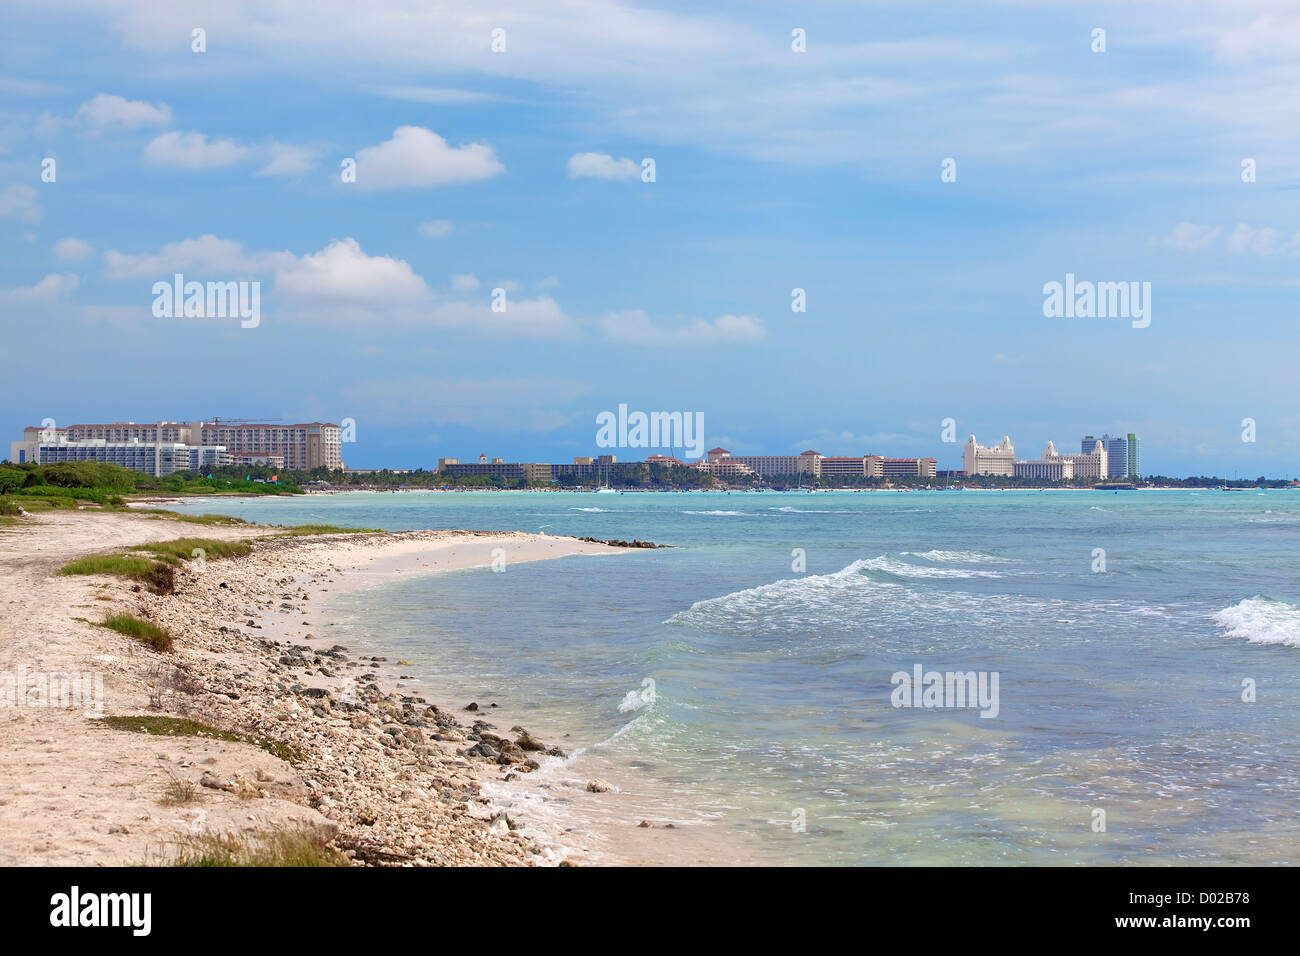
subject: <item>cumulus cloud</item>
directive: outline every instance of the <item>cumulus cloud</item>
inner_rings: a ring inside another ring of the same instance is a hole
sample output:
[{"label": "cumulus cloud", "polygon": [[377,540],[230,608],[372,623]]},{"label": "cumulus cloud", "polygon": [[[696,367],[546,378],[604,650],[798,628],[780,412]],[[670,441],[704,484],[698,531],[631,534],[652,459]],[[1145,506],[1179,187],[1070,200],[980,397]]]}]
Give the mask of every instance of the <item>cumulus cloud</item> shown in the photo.
[{"label": "cumulus cloud", "polygon": [[369,189],[412,187],[428,187],[468,183],[493,178],[506,170],[490,146],[479,143],[453,147],[441,136],[423,127],[404,126],[396,129],[392,138],[380,144],[359,150],[357,154],[357,185]]},{"label": "cumulus cloud", "polygon": [[36,191],[33,187],[23,184],[13,184],[0,191],[0,219],[13,219],[28,223],[38,223],[42,217]]},{"label": "cumulus cloud", "polygon": [[761,320],[753,316],[725,314],[712,320],[695,319],[685,325],[672,328],[665,328],[655,324],[642,309],[608,314],[603,318],[602,324],[606,337],[613,341],[625,344],[656,346],[698,346],[722,344],[746,344],[760,341],[766,337],[766,329]]},{"label": "cumulus cloud", "polygon": [[479,284],[477,277],[471,274],[456,274],[451,277],[451,283],[453,290],[461,292],[470,291],[478,288]]},{"label": "cumulus cloud", "polygon": [[419,228],[419,233],[428,238],[443,238],[450,234],[453,230],[453,225],[450,220],[440,219],[420,223]]},{"label": "cumulus cloud", "polygon": [[189,170],[203,170],[230,166],[244,161],[251,153],[250,149],[228,139],[209,139],[205,134],[194,132],[183,133],[172,131],[158,136],[147,145],[144,151],[144,159],[151,164]]},{"label": "cumulus cloud", "polygon": [[293,177],[303,175],[312,168],[314,161],[314,151],[309,148],[278,143],[272,143],[269,149],[270,158],[267,164],[257,174],[261,176],[284,177]]},{"label": "cumulus cloud", "polygon": [[567,162],[568,177],[572,179],[586,178],[603,180],[632,181],[640,178],[640,164],[629,158],[614,159],[611,155],[591,152],[573,154]]},{"label": "cumulus cloud", "polygon": [[1294,233],[1289,237],[1275,229],[1268,227],[1254,227],[1241,222],[1227,238],[1227,247],[1230,252],[1238,254],[1248,253],[1259,256],[1267,257],[1276,254],[1289,255],[1300,253],[1300,232]]},{"label": "cumulus cloud", "polygon": [[64,261],[80,261],[89,258],[93,253],[93,246],[81,239],[69,237],[62,239],[55,243],[53,250],[56,257]]},{"label": "cumulus cloud", "polygon": [[125,99],[121,96],[101,93],[81,104],[73,118],[83,125],[100,130],[132,130],[145,126],[166,126],[172,123],[172,113],[168,104]]},{"label": "cumulus cloud", "polygon": [[156,253],[133,255],[110,250],[104,253],[105,274],[109,279],[164,278],[178,272],[204,274],[216,278],[266,273],[296,260],[290,252],[248,253],[238,241],[220,238],[210,233],[197,238],[166,244]]},{"label": "cumulus cloud", "polygon": [[1159,244],[1167,247],[1189,252],[1197,252],[1209,247],[1217,238],[1222,231],[1217,227],[1203,226],[1188,222],[1180,222],[1173,228],[1168,236],[1160,240]]},{"label": "cumulus cloud", "polygon": [[403,260],[385,256],[369,256],[354,238],[333,241],[319,252],[288,260],[277,267],[275,274],[275,292],[292,304],[338,310],[338,318],[362,318],[370,315],[379,316],[385,309],[416,306],[432,299],[426,282]]},{"label": "cumulus cloud", "polygon": [[0,301],[16,305],[39,305],[48,304],[64,298],[78,286],[78,277],[73,274],[48,274],[34,285],[0,290]]}]

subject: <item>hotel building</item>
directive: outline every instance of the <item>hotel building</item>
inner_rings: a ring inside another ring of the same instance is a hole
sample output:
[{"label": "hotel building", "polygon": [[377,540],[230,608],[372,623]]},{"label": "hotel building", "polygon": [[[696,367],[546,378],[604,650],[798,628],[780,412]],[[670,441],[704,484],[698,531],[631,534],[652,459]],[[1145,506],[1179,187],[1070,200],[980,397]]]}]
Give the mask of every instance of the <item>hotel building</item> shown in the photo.
[{"label": "hotel building", "polygon": [[823,456],[814,451],[810,450],[794,456],[790,455],[771,456],[761,455],[756,456],[734,455],[722,448],[715,448],[708,451],[707,457],[710,462],[726,460],[747,465],[757,474],[766,476],[773,475],[809,475],[817,478],[821,475],[820,465]]},{"label": "hotel building", "polygon": [[[201,472],[230,463],[226,450],[220,446],[196,446],[182,442],[129,440],[125,441],[108,441],[104,439],[69,441],[65,437],[47,434],[44,438],[11,443],[10,462],[48,464],[64,462],[88,461],[111,464],[159,477],[179,471]],[[47,433],[60,431],[48,428]]]},{"label": "hotel building", "polygon": [[[23,441],[12,444],[10,460],[19,461],[19,446],[47,440],[70,445],[99,442],[109,445],[128,445],[134,443],[182,444],[202,448],[220,448],[228,455],[230,464],[264,464],[296,470],[330,469],[341,470],[344,466],[341,450],[341,429],[337,424],[320,422],[279,425],[214,420],[185,423],[165,421],[150,423],[123,422],[96,424],[75,424],[60,428],[25,428]],[[75,454],[71,448],[62,454]],[[66,460],[100,460],[67,458]]]},{"label": "hotel building", "polygon": [[904,477],[936,477],[937,460],[931,458],[880,458],[883,478],[888,479]]},{"label": "hotel building", "polygon": [[1004,436],[1000,444],[993,446],[983,446],[978,444],[974,435],[970,435],[963,451],[963,469],[966,475],[981,475],[1010,476],[1014,475],[1016,466],[1014,448],[1009,436]]},{"label": "hotel building", "polygon": [[1126,437],[1116,437],[1106,434],[1097,439],[1090,435],[1084,437],[1081,442],[1081,449],[1087,451],[1099,440],[1107,451],[1108,463],[1108,470],[1105,476],[1114,478],[1135,477],[1140,475],[1138,455],[1139,443],[1136,434],[1128,433]]},{"label": "hotel building", "polygon": [[1048,441],[1042,459],[1020,461],[1014,462],[1014,477],[1053,481],[1067,480],[1074,478],[1074,467],[1073,456],[1062,456],[1057,453],[1053,443]]}]

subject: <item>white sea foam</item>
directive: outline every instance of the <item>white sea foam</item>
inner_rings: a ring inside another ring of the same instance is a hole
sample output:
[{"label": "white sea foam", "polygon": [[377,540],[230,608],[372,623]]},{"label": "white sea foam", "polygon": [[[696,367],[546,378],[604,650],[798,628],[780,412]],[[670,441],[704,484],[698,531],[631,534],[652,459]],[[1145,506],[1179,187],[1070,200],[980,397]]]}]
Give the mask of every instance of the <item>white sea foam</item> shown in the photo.
[{"label": "white sea foam", "polygon": [[568,510],[591,513],[607,513],[611,511],[611,509],[607,509],[596,507],[575,507]]},{"label": "white sea foam", "polygon": [[948,563],[1002,563],[1008,559],[995,556],[983,552],[956,550],[958,551],[933,549],[929,551],[920,553],[912,552],[901,552],[902,555],[916,557],[933,562]]},{"label": "white sea foam", "polygon": [[861,562],[863,569],[879,571],[905,578],[998,578],[1003,576],[998,572],[952,568],[939,568],[912,564],[887,555],[884,555]]},{"label": "white sea foam", "polygon": [[683,514],[705,516],[746,516],[747,513],[738,511],[724,510],[694,511],[688,510],[682,512]]},{"label": "white sea foam", "polygon": [[1300,646],[1300,608],[1288,603],[1263,597],[1257,595],[1216,613],[1213,620],[1227,630],[1228,636],[1243,638],[1252,643]]}]

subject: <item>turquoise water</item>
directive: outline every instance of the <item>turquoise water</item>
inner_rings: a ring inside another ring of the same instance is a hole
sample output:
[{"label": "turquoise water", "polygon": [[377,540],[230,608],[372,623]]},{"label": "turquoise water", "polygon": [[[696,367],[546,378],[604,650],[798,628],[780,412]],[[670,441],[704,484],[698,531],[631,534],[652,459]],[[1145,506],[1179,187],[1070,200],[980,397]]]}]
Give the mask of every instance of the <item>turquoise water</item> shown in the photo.
[{"label": "turquoise water", "polygon": [[[1293,863],[1300,860],[1300,713],[1296,707],[1300,673],[1300,492],[959,492],[725,494],[413,493],[206,501],[188,507],[280,523],[319,521],[393,529],[476,528],[649,539],[677,547],[608,557],[581,557],[412,578],[338,598],[341,626],[355,639],[412,659],[425,683],[455,699],[499,700],[583,751],[581,773],[600,769],[747,858],[762,862],[909,864],[978,863]],[[997,673],[998,715],[984,719],[977,708],[894,707],[892,674],[925,670]],[[1243,702],[1243,681],[1254,682],[1256,701]]]}]

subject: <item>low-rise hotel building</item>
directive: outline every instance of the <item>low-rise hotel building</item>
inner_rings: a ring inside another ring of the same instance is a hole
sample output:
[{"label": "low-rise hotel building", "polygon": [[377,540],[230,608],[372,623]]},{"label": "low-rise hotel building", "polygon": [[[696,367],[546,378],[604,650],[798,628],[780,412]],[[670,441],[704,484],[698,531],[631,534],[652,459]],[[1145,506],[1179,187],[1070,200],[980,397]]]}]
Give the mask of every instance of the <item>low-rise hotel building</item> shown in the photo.
[{"label": "low-rise hotel building", "polygon": [[46,464],[87,461],[110,464],[159,477],[181,471],[202,472],[229,464],[230,459],[223,446],[197,446],[181,442],[159,441],[109,441],[102,439],[70,441],[65,438],[38,439],[11,443],[10,461],[20,464],[25,463]]},{"label": "low-rise hotel building", "polygon": [[808,475],[819,478],[822,456],[811,449],[798,455],[733,455],[724,448],[715,448],[708,451],[707,456],[710,462],[726,460],[747,465],[757,474],[766,476],[775,475]]},{"label": "low-rise hotel building", "polygon": [[1020,461],[1014,462],[1014,477],[1053,481],[1068,480],[1074,478],[1074,467],[1073,456],[1061,456],[1056,452],[1053,442],[1048,441],[1042,459]]},{"label": "low-rise hotel building", "polygon": [[183,444],[198,447],[222,448],[235,460],[245,463],[261,460],[279,459],[281,467],[294,470],[343,469],[341,430],[338,424],[317,422],[286,425],[214,421],[181,422],[163,421],[152,423],[123,422],[90,424],[74,424],[59,428],[26,427],[22,444],[51,439],[71,444],[100,441],[110,445],[137,443]]},{"label": "low-rise hotel building", "polygon": [[928,477],[932,478],[936,476],[937,462],[932,458],[884,458],[880,460],[883,478],[888,479],[907,477]]}]

